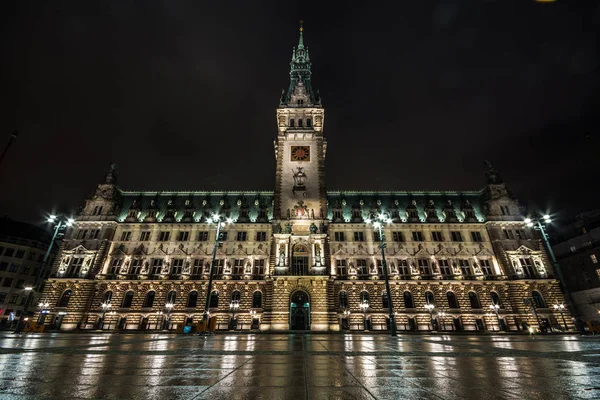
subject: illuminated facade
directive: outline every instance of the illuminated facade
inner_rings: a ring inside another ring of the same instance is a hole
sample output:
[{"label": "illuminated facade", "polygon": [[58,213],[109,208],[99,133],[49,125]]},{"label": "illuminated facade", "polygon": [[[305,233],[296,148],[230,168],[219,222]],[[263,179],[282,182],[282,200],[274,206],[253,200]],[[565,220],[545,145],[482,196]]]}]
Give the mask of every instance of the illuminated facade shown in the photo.
[{"label": "illuminated facade", "polygon": [[[45,323],[56,329],[179,329],[202,319],[216,231],[206,220],[216,213],[234,221],[226,227],[217,249],[210,314],[217,322],[217,329],[227,329],[234,314],[238,329],[321,331],[388,329],[388,299],[384,290],[383,269],[387,266],[398,330],[518,330],[525,325],[558,324],[551,304],[564,301],[538,233],[525,227],[519,205],[490,164],[487,173],[487,184],[482,190],[466,192],[378,192],[326,191],[324,163],[328,148],[324,135],[324,110],[318,93],[311,87],[311,62],[300,31],[300,41],[292,54],[289,89],[283,92],[277,110],[277,136],[275,140],[276,180],[273,192],[128,192],[117,187],[116,170],[112,168],[82,209],[62,245],[43,297],[51,304]],[[391,222],[385,226],[385,265],[369,217],[383,212]]]}]

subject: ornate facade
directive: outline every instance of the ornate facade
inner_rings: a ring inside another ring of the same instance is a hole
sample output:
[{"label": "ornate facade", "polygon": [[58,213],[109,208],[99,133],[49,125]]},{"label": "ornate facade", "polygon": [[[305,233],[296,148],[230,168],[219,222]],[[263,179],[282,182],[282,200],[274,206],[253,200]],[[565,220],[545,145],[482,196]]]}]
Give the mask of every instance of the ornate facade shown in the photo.
[{"label": "ornate facade", "polygon": [[[552,305],[564,301],[538,232],[525,227],[519,206],[496,171],[488,164],[487,183],[482,190],[465,192],[376,192],[326,191],[324,163],[328,146],[323,131],[325,115],[318,92],[311,87],[311,61],[301,33],[298,45],[292,52],[289,89],[282,93],[276,115],[277,135],[274,141],[276,176],[274,192],[129,192],[117,187],[117,172],[113,166],[79,213],[73,228],[67,234],[43,296],[51,305],[44,323],[58,329],[176,329],[202,320],[214,247],[216,246],[213,293],[210,302],[210,316],[217,321],[217,329],[227,329],[235,313],[238,330],[297,331],[388,330],[388,310],[391,304],[399,330],[519,330],[526,325],[558,325]],[[370,217],[384,213],[389,222],[385,226],[385,262]],[[232,220],[219,239],[209,220],[215,213]],[[391,286],[391,300],[386,294],[382,268],[387,268]]]}]

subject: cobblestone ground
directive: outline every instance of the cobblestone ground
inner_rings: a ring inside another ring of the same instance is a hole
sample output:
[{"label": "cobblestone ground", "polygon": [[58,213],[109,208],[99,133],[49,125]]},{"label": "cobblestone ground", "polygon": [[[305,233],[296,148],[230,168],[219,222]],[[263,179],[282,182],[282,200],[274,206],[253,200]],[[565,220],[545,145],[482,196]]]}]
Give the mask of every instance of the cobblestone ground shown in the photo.
[{"label": "cobblestone ground", "polygon": [[383,335],[269,335],[219,335],[207,337],[152,334],[34,334],[19,336],[0,333],[0,399],[309,399],[555,399],[600,398],[600,341],[592,337],[566,336],[477,336],[415,335],[393,338]]}]

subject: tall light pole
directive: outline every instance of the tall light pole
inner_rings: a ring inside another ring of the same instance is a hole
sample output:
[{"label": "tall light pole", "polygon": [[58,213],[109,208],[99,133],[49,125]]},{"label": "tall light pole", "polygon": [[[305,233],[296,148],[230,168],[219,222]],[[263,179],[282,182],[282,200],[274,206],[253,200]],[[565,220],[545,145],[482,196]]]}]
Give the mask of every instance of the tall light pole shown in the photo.
[{"label": "tall light pole", "polygon": [[110,300],[108,300],[101,304],[102,312],[100,324],[98,325],[98,329],[101,330],[103,329],[105,318],[106,313],[110,308],[111,307]]},{"label": "tall light pole", "polygon": [[218,247],[221,237],[221,228],[229,224],[233,223],[233,219],[229,218],[223,221],[220,215],[214,214],[211,218],[207,218],[207,223],[215,223],[217,226],[215,239],[212,257],[209,274],[209,279],[203,317],[205,323],[204,326],[204,332],[206,333],[208,326],[209,309],[212,293],[212,284],[214,271],[214,267],[216,259],[216,255]]},{"label": "tall light pole", "polygon": [[29,292],[25,304],[14,333],[20,333],[23,329],[23,319],[33,298],[34,292],[38,290],[38,285],[41,278],[56,239],[59,235],[60,231],[65,229],[71,226],[75,220],[71,218],[67,218],[63,216],[50,215],[47,221],[50,223],[55,223],[53,236],[47,249],[37,274],[36,275],[33,285],[25,288]]},{"label": "tall light pole", "polygon": [[568,327],[564,316],[563,312],[565,308],[564,304],[554,304],[554,306],[553,306],[555,310],[559,311],[560,314],[563,321],[564,327],[565,327],[565,331],[568,331]]},{"label": "tall light pole", "polygon": [[237,328],[237,324],[235,318],[236,311],[238,310],[240,306],[239,301],[231,301],[230,304],[230,310],[232,313],[231,329],[234,330]]},{"label": "tall light pole", "polygon": [[549,241],[549,236],[546,230],[545,225],[552,222],[550,215],[546,214],[542,218],[542,220],[536,216],[530,217],[525,219],[525,222],[528,227],[533,228],[540,231],[549,254],[555,271],[558,277],[560,285],[562,288],[566,296],[567,302],[572,305],[573,303],[570,292],[568,289],[562,273],[562,271],[553,251]]},{"label": "tall light pole", "polygon": [[11,133],[11,136],[8,143],[0,156],[0,165],[3,160],[8,150],[13,142],[17,137],[18,135],[18,130],[17,132],[16,130]]},{"label": "tall light pole", "polygon": [[499,310],[500,306],[497,304],[494,303],[489,306],[489,307],[495,314],[496,316],[499,329],[499,331],[502,330],[501,320],[499,316]]},{"label": "tall light pole", "polygon": [[434,331],[434,326],[433,313],[433,309],[436,307],[432,304],[428,303],[424,305],[426,306],[425,307],[428,311],[430,315],[430,318],[431,330]]},{"label": "tall light pole", "polygon": [[445,325],[445,321],[446,313],[443,311],[439,311],[438,313],[438,317],[439,317],[442,324],[442,330],[445,331],[446,329]]},{"label": "tall light pole", "polygon": [[168,330],[169,328],[171,316],[172,309],[174,308],[174,304],[172,303],[167,303],[166,305],[165,303],[165,308],[167,311],[166,322],[165,320],[164,330]]},{"label": "tall light pole", "polygon": [[363,330],[366,330],[366,321],[367,321],[366,317],[366,313],[369,307],[369,304],[367,300],[363,300],[360,304],[359,306],[361,310],[363,313]]},{"label": "tall light pole", "polygon": [[393,308],[393,304],[389,282],[388,270],[385,255],[385,250],[386,244],[383,229],[383,224],[388,224],[392,223],[392,219],[386,214],[380,213],[366,220],[367,224],[373,222],[373,227],[378,231],[382,260],[382,265],[384,276],[388,306],[388,311],[390,323],[391,336],[397,336],[396,326]]}]

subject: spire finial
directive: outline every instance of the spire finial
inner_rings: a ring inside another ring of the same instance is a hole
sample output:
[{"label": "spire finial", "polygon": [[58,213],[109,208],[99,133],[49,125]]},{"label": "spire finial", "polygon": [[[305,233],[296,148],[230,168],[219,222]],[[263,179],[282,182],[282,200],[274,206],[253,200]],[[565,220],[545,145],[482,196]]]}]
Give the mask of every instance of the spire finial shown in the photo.
[{"label": "spire finial", "polygon": [[299,21],[300,25],[299,30],[300,34],[299,39],[298,49],[302,49],[304,48],[303,41],[303,25],[304,21],[302,20]]}]

